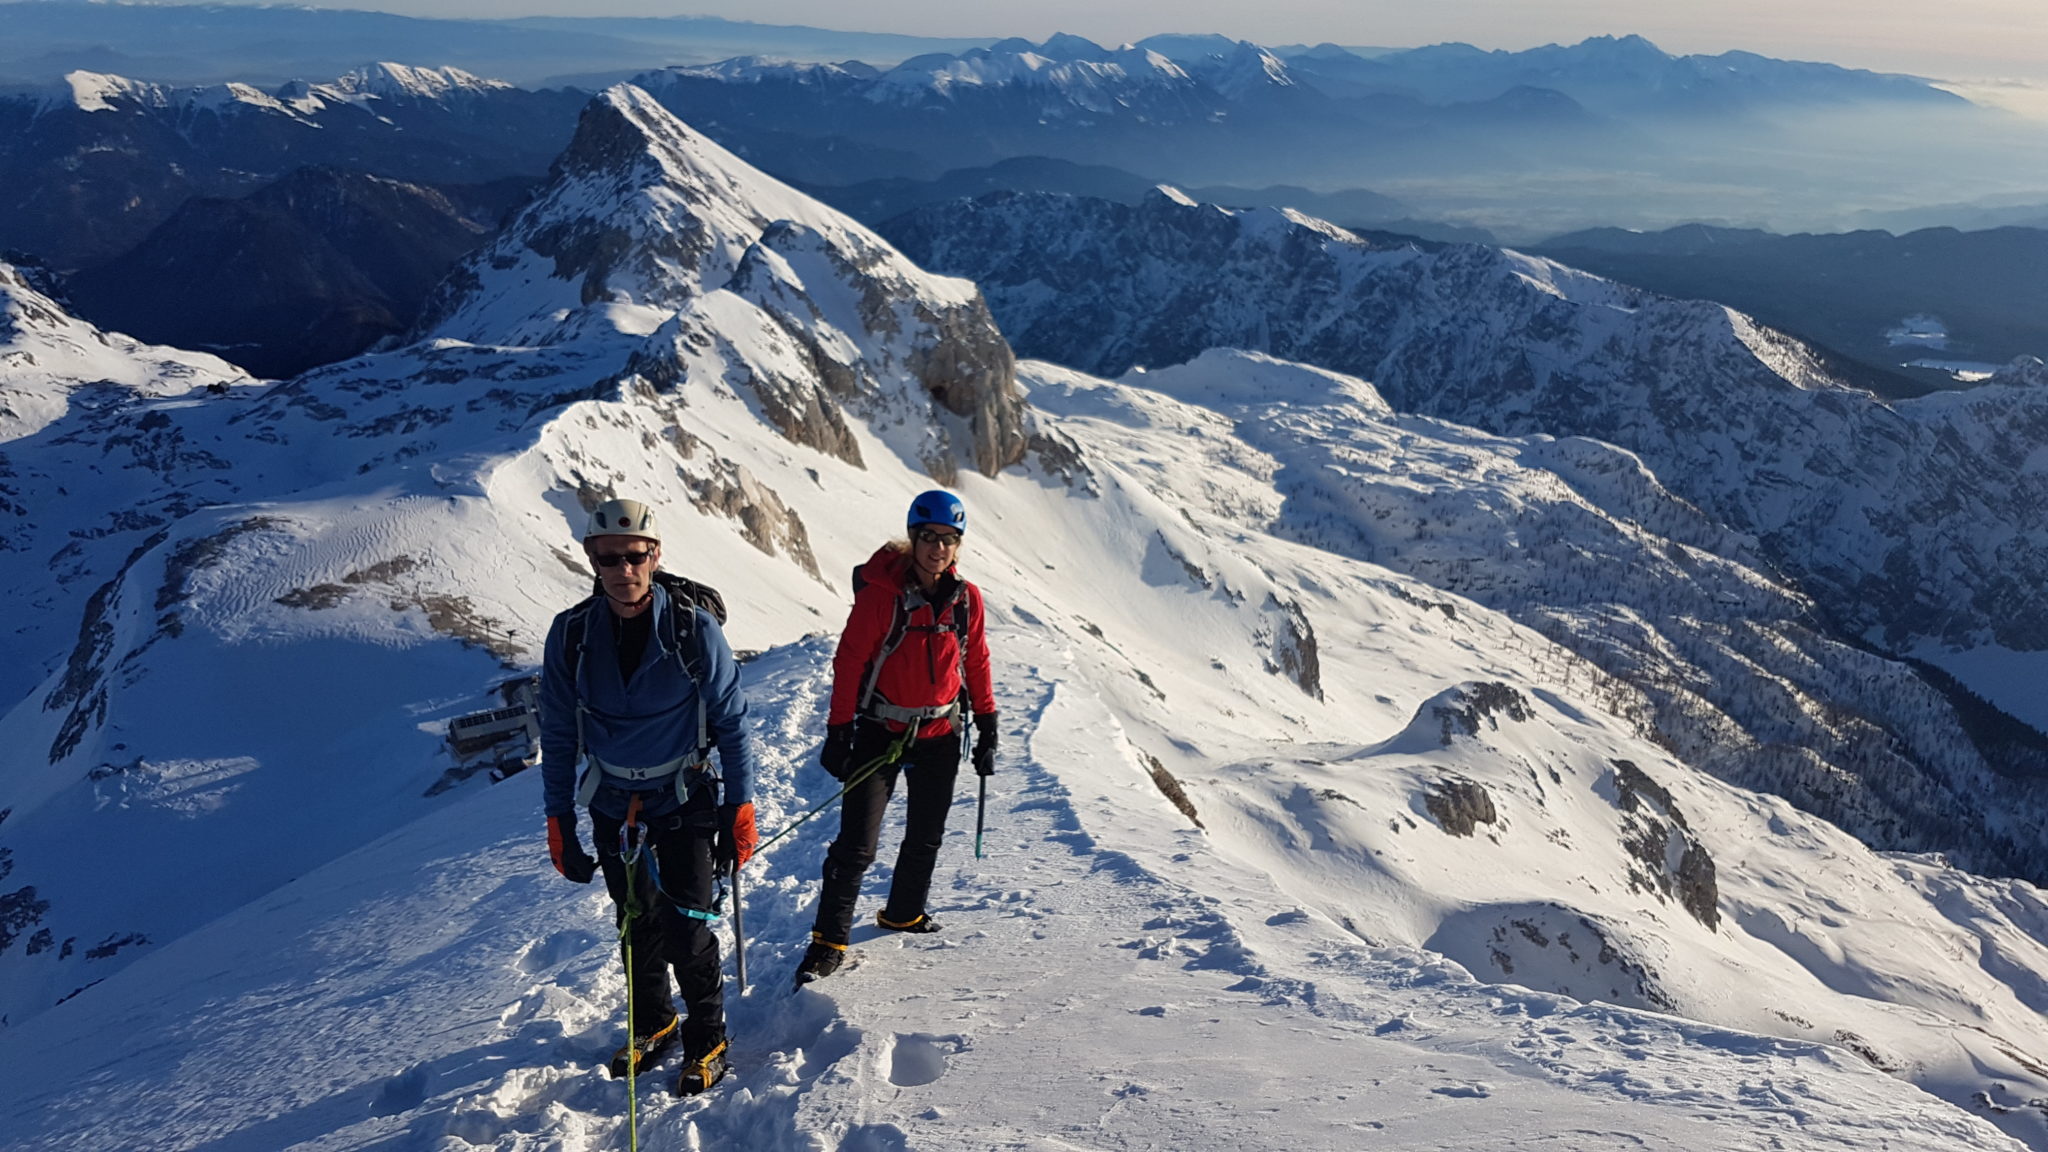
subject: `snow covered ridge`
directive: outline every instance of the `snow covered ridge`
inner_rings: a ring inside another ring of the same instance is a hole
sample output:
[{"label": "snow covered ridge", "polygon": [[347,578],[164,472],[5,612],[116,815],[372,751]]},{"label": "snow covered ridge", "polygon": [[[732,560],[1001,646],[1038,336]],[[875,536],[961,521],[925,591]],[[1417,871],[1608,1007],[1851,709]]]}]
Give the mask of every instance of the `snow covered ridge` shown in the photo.
[{"label": "snow covered ridge", "polygon": [[447,102],[466,95],[513,88],[507,82],[480,78],[453,67],[434,69],[380,61],[325,83],[294,81],[271,92],[243,83],[190,87],[168,86],[82,70],[67,74],[58,91],[44,97],[44,107],[69,106],[85,112],[114,112],[125,107],[201,111],[257,111],[296,117],[313,116],[331,104],[363,105],[374,100]]},{"label": "snow covered ridge", "polygon": [[[322,823],[378,775],[358,776],[365,755],[406,771],[439,742],[406,716],[434,681],[470,689],[531,659],[550,614],[588,591],[566,527],[599,492],[659,490],[674,517],[741,546],[721,562],[722,584],[753,589],[754,618],[734,630],[741,646],[792,637],[836,611],[838,556],[823,568],[812,537],[835,510],[801,498],[832,477],[893,506],[902,484],[1007,468],[1027,450],[1011,356],[969,283],[924,274],[854,223],[763,178],[629,88],[596,99],[550,185],[471,266],[420,342],[279,384],[165,401],[122,393],[68,412],[7,450],[6,599],[13,629],[0,691],[11,707],[0,725],[17,744],[1,777],[13,879],[0,1016],[19,1023],[144,949],[232,906],[233,891],[172,899],[146,885],[107,899],[91,878],[119,859],[60,869],[65,823],[98,810],[196,867],[221,864],[216,818],[262,822],[233,852],[263,856],[242,897],[347,850],[357,830]],[[307,715],[308,675],[339,656],[368,678]],[[446,803],[404,783],[402,812]],[[349,698],[376,718],[354,735]],[[316,777],[314,805],[294,795]]]},{"label": "snow covered ridge", "polygon": [[178,396],[202,388],[225,389],[254,383],[245,373],[218,358],[203,353],[146,345],[117,334],[104,333],[65,313],[58,304],[34,288],[20,270],[0,262],[0,446],[36,434],[61,419],[76,406],[121,405],[141,398]]},{"label": "snow covered ridge", "polygon": [[1919,636],[1966,648],[1990,639],[2017,650],[2048,650],[2048,527],[2039,474],[2027,464],[2043,399],[2023,391],[2004,396],[2005,415],[1963,436],[1988,450],[1962,453],[1925,402],[1890,406],[1831,381],[1809,348],[1715,304],[1659,298],[1545,261],[1472,245],[1432,252],[1381,247],[1278,215],[1194,207],[1162,195],[1134,208],[1083,198],[997,194],[911,213],[888,226],[890,238],[921,264],[977,280],[1019,352],[1102,373],[1186,361],[1209,347],[1238,347],[1313,362],[1372,381],[1396,407],[1508,434],[1588,435],[1637,452],[1665,486],[1737,531],[1757,535],[1846,631],[1901,650]]},{"label": "snow covered ridge", "polygon": [[1636,457],[1603,444],[1505,438],[1397,412],[1366,382],[1324,369],[1219,353],[1150,388],[1010,358],[971,284],[922,272],[871,233],[754,172],[626,87],[595,100],[548,186],[464,277],[418,341],[272,386],[111,398],[7,444],[0,612],[10,625],[0,687],[0,1124],[18,1147],[596,1148],[621,1143],[622,1088],[593,1066],[614,1045],[623,1002],[601,899],[547,871],[532,777],[494,786],[450,770],[441,728],[534,659],[540,629],[590,587],[572,540],[586,506],[610,494],[655,493],[674,565],[726,590],[762,747],[761,822],[774,830],[832,789],[813,762],[846,572],[943,471],[972,509],[966,570],[988,590],[1005,725],[985,862],[955,836],[936,890],[944,937],[857,941],[861,962],[810,993],[787,995],[826,834],[815,826],[772,849],[748,883],[754,993],[733,998],[738,1077],[706,1101],[646,1100],[650,1147],[1008,1147],[1054,1137],[1110,1146],[1443,1148],[1507,1128],[1558,1147],[2046,1149],[2048,920],[2038,889],[1872,852],[1818,819],[1714,780],[1648,739],[1644,695],[1503,613],[1349,549],[1376,534],[1438,574],[1491,522],[1568,536],[1544,556],[1606,551],[1694,611],[1732,595],[1768,618],[1796,611],[1797,595],[1740,564],[1747,543],[1669,495]]},{"label": "snow covered ridge", "polygon": [[[1815,627],[1813,600],[1771,565],[1755,540],[1726,527],[1673,494],[1631,453],[1585,438],[1499,437],[1429,418],[1401,417],[1364,381],[1255,354],[1212,350],[1186,365],[1126,375],[1130,390],[1112,398],[1090,390],[1085,410],[1159,432],[1125,434],[1131,448],[1149,458],[1177,457],[1188,418],[1167,401],[1197,406],[1245,451],[1210,462],[1209,469],[1273,476],[1278,504],[1212,497],[1206,488],[1172,492],[1244,527],[1389,567],[1510,615],[1640,691],[1643,724],[1689,764],[1741,785],[1785,796],[1873,843],[1896,849],[1952,851],[1984,871],[2033,876],[2048,846],[2037,830],[2048,815],[2032,783],[1994,771],[1949,702],[1910,668]],[[1034,388],[1038,408],[1065,411],[1060,391]]]},{"label": "snow covered ridge", "polygon": [[[1223,37],[1160,36],[1111,48],[1071,34],[1056,34],[1040,44],[1016,37],[964,52],[923,54],[881,71],[862,64],[829,65],[744,59],[668,71],[727,82],[813,81],[827,76],[856,84],[870,101],[899,103],[954,102],[970,93],[986,97],[1004,89],[1039,92],[1082,110],[1101,112],[1140,107],[1169,90],[1198,105],[1206,100],[1243,101],[1275,89],[1305,88],[1340,101],[1377,93],[1443,106],[1481,103],[1530,89],[1560,92],[1576,103],[1631,119],[1650,113],[1757,104],[1843,104],[1869,100],[1960,106],[1960,99],[1919,79],[1736,52],[1712,56],[1670,56],[1640,36],[1594,37],[1573,46],[1550,45],[1521,52],[1483,51],[1464,44],[1444,44],[1364,58],[1333,45],[1279,50]],[[657,73],[635,82],[658,89]]]},{"label": "snow covered ridge", "polygon": [[1231,52],[1184,64],[1142,46],[1106,47],[1063,33],[1038,44],[1017,37],[957,54],[938,53],[914,57],[883,71],[860,65],[824,65],[744,59],[703,66],[673,68],[635,78],[635,83],[663,96],[678,77],[733,83],[827,86],[878,105],[968,107],[990,102],[1029,101],[1041,114],[1062,118],[1085,114],[1132,115],[1164,122],[1200,121],[1218,113],[1228,101],[1245,99],[1261,86],[1287,87],[1293,83],[1283,62],[1267,50],[1247,42],[1235,45]]}]

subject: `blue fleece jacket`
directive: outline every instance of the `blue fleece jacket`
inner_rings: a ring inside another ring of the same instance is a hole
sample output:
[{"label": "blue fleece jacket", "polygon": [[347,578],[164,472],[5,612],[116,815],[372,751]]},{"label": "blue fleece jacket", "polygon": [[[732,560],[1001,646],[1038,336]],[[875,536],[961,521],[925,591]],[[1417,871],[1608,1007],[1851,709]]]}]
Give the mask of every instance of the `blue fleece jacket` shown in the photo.
[{"label": "blue fleece jacket", "polygon": [[[577,700],[586,703],[583,735],[586,753],[620,768],[652,767],[694,753],[698,745],[698,690],[677,647],[694,648],[704,677],[705,717],[717,755],[723,785],[719,803],[738,804],[752,801],[754,757],[738,666],[715,618],[694,606],[690,632],[678,641],[669,625],[669,591],[656,584],[650,609],[655,626],[640,665],[629,682],[621,681],[609,605],[601,601],[589,606],[579,670],[569,666],[564,640],[573,609],[557,615],[546,640],[540,690],[540,727],[546,814],[559,817],[574,813],[577,782]],[[680,806],[673,777],[637,783],[607,774],[589,806],[596,811],[623,818],[633,791],[642,793],[642,811],[651,818],[664,815]]]}]

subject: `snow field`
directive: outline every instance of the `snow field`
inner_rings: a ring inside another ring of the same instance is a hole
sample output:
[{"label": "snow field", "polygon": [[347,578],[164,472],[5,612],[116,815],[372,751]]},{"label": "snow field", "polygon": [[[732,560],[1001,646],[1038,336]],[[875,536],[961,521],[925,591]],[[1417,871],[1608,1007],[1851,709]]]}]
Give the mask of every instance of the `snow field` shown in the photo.
[{"label": "snow field", "polygon": [[[1472,980],[1459,966],[1414,948],[1376,947],[1291,898],[1131,783],[1126,731],[1060,643],[1028,628],[996,630],[1006,755],[992,783],[987,858],[972,858],[973,774],[963,774],[931,906],[948,930],[930,938],[856,931],[855,964],[805,991],[789,991],[830,826],[808,826],[770,850],[748,879],[751,989],[729,999],[737,1072],[706,1098],[669,1098],[674,1057],[642,1079],[642,1148],[881,1149],[1395,1148],[2018,1148],[1980,1122],[1880,1075],[1838,1048],[1789,1042]],[[128,967],[91,996],[0,1034],[0,1058],[16,1072],[4,1121],[22,1150],[101,1146],[170,1149],[590,1150],[623,1146],[624,1087],[601,1069],[624,1024],[623,986],[601,891],[567,885],[546,867],[531,777],[518,777],[402,828]],[[814,640],[765,654],[746,671],[765,750],[762,826],[773,831],[832,787],[813,762],[830,646]],[[894,836],[886,832],[861,911],[870,916],[887,882]]]}]

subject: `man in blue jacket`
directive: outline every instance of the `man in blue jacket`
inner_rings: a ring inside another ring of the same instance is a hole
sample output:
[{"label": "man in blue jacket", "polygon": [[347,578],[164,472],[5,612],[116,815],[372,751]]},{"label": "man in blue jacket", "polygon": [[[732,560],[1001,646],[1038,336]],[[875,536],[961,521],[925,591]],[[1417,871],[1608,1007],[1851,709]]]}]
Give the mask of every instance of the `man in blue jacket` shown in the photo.
[{"label": "man in blue jacket", "polygon": [[[681,1038],[687,1060],[676,1091],[703,1092],[727,1069],[723,990],[712,894],[717,873],[743,865],[757,842],[752,801],[753,753],[737,664],[716,618],[655,580],[661,543],[649,508],[636,500],[611,500],[592,511],[582,541],[603,590],[556,617],[546,640],[540,694],[542,761],[550,854],[556,870],[572,882],[587,883],[600,868],[626,936],[631,1002],[628,1043],[612,1061],[613,1075],[626,1075]],[[578,840],[576,808],[588,807],[598,856],[594,862]],[[685,1008],[680,1018],[671,1000],[670,967]],[[719,768],[714,774],[709,753],[715,746]]]}]

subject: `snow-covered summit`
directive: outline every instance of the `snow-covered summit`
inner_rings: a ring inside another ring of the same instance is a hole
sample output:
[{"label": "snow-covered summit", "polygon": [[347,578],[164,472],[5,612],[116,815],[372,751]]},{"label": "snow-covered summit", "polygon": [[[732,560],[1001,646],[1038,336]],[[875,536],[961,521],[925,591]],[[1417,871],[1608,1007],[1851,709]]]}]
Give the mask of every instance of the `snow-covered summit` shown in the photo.
[{"label": "snow-covered summit", "polygon": [[[978,467],[993,472],[1022,452],[1020,405],[1012,392],[1010,355],[972,284],[922,272],[860,224],[771,180],[685,125],[638,88],[622,84],[593,99],[546,187],[492,243],[449,277],[427,309],[419,331],[429,339],[481,344],[543,346],[572,341],[590,325],[636,337],[667,330],[659,339],[688,345],[699,328],[731,329],[720,309],[760,310],[759,319],[788,349],[761,348],[753,386],[775,393],[791,432],[844,444],[834,416],[839,402],[794,381],[823,372],[831,390],[856,400],[880,385],[913,407],[938,401],[963,419]],[[914,382],[912,394],[892,392],[904,380]],[[933,462],[952,454],[933,447]]]},{"label": "snow-covered summit", "polygon": [[350,96],[439,101],[444,101],[456,96],[510,89],[514,86],[504,81],[479,77],[455,67],[430,68],[387,62],[379,62],[346,74],[330,84],[319,87]]},{"label": "snow-covered summit", "polygon": [[259,111],[300,119],[317,117],[323,110],[336,105],[368,106],[381,102],[429,102],[444,104],[483,94],[513,90],[508,82],[478,77],[454,67],[434,68],[379,61],[325,82],[294,80],[269,91],[250,84],[235,82],[196,86],[166,85],[82,70],[68,73],[57,89],[43,98],[43,109],[66,107],[89,113],[139,109],[191,112]]},{"label": "snow-covered summit", "polygon": [[1042,91],[1082,109],[1105,111],[1134,103],[1151,103],[1167,92],[1183,98],[1196,86],[1186,70],[1160,53],[1129,45],[1109,50],[1083,38],[1061,34],[1038,45],[1016,38],[955,55],[939,54],[912,58],[882,74],[866,95],[876,101],[909,101],[930,97],[950,100],[965,90],[991,91],[1008,88]]},{"label": "snow-covered summit", "polygon": [[60,88],[64,98],[81,111],[91,112],[112,110],[119,102],[161,105],[169,99],[164,87],[113,75],[82,70],[76,70],[65,75]]}]

